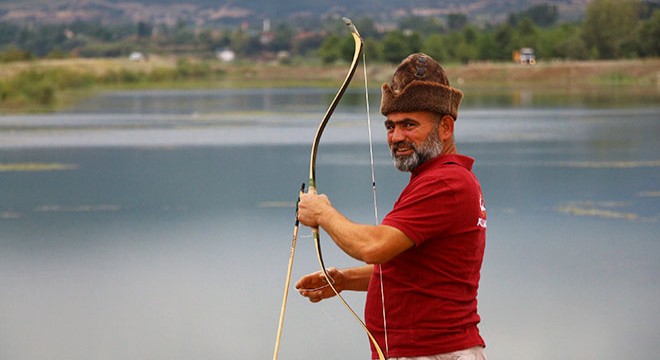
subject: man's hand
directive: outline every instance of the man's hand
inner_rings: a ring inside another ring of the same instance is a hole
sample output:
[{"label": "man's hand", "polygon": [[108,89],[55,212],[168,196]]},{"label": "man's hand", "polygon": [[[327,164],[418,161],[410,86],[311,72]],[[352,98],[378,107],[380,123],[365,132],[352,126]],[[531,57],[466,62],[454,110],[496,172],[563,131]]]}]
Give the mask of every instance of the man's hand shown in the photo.
[{"label": "man's hand", "polygon": [[332,207],[331,203],[327,196],[322,194],[320,195],[307,193],[301,195],[298,205],[298,219],[303,225],[315,228],[319,228],[320,218],[325,210]]},{"label": "man's hand", "polygon": [[343,272],[336,268],[332,267],[326,270],[331,279],[326,279],[322,271],[320,271],[303,276],[296,284],[296,288],[302,296],[307,297],[311,302],[315,303],[327,298],[332,297],[336,295],[327,283],[330,281],[338,292],[344,291],[344,285],[345,277]]}]

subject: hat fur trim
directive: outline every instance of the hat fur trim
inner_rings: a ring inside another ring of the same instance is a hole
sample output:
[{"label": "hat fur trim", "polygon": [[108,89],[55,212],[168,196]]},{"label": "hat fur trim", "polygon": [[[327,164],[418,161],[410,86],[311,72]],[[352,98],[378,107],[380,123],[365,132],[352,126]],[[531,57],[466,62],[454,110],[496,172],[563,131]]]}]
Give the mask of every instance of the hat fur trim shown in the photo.
[{"label": "hat fur trim", "polygon": [[382,86],[381,113],[386,116],[391,113],[396,112],[430,111],[442,115],[446,114],[451,115],[456,121],[458,114],[458,109],[462,100],[463,94],[460,90],[435,82],[418,80],[414,80],[397,93],[387,83]]}]

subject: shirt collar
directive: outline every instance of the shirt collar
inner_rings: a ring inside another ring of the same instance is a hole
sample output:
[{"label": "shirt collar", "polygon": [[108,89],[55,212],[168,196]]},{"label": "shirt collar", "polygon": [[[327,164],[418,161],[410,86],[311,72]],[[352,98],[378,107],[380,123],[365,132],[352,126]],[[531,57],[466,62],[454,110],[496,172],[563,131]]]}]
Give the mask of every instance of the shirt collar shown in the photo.
[{"label": "shirt collar", "polygon": [[465,168],[469,171],[471,171],[474,160],[473,158],[464,155],[458,154],[443,154],[445,155],[440,155],[426,162],[419,166],[411,172],[413,177],[425,171],[425,170],[435,166],[451,164],[456,164]]}]

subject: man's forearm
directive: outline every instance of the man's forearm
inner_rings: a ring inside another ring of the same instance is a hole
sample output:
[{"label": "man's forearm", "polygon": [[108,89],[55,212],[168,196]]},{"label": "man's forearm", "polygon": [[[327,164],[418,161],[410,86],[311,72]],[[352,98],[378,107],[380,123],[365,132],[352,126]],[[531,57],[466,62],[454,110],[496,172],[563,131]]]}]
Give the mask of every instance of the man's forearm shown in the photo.
[{"label": "man's forearm", "polygon": [[321,220],[320,224],[323,228],[331,237],[340,248],[350,256],[359,260],[364,261],[363,257],[363,253],[366,242],[364,238],[366,231],[361,231],[360,225],[352,222],[335,209],[330,207],[324,214],[326,215]]},{"label": "man's forearm", "polygon": [[299,203],[298,218],[302,224],[312,227],[320,227],[324,229],[341,249],[351,257],[369,264],[380,264],[386,262],[414,245],[413,241],[404,233],[397,228],[385,225],[371,225],[355,223],[350,220],[333,207],[326,195],[303,194]]},{"label": "man's forearm", "polygon": [[369,264],[379,264],[388,261],[395,256],[414,245],[412,241],[402,232],[395,228],[384,225],[378,225],[378,226],[354,223],[347,218],[332,206],[328,206],[325,210],[320,218],[319,224],[330,236],[339,247],[346,253],[355,259],[363,261]]},{"label": "man's forearm", "polygon": [[341,269],[345,277],[345,290],[358,291],[367,291],[368,287],[373,271],[373,265],[367,265],[359,267],[345,269]]}]

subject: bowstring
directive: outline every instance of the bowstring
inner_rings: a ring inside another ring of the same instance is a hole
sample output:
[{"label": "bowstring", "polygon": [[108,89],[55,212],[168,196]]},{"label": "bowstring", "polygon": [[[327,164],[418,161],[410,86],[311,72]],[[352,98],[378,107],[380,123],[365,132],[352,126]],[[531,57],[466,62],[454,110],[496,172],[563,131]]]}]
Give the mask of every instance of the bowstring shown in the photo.
[{"label": "bowstring", "polygon": [[[370,107],[368,85],[368,80],[366,60],[366,55],[363,51],[363,66],[364,78],[365,98],[367,118],[368,136],[369,144],[370,162],[372,186],[374,213],[374,222],[377,227],[379,224],[379,219],[377,203],[377,196],[375,174],[375,167],[373,146],[372,127],[370,112]],[[385,347],[385,357],[389,359],[388,330],[386,316],[385,298],[383,282],[382,264],[378,264],[379,270],[379,275],[381,298],[383,320]]]}]

